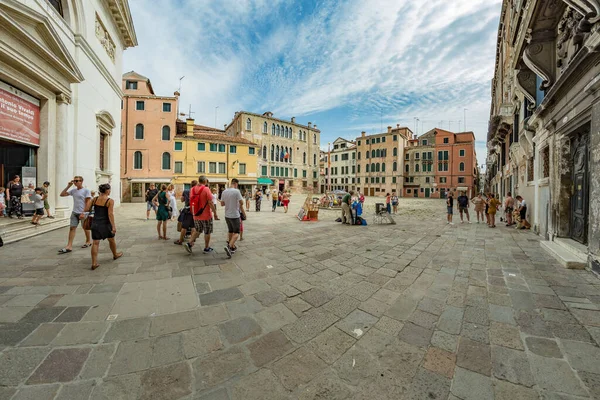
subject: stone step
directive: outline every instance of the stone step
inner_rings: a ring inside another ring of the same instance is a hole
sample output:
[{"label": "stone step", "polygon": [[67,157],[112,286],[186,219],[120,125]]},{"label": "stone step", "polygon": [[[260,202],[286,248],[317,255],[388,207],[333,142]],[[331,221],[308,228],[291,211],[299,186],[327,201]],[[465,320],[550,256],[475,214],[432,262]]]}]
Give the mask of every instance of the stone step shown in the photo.
[{"label": "stone step", "polygon": [[22,224],[11,224],[8,230],[2,230],[2,238],[5,244],[8,244],[23,240],[68,226],[69,224],[69,218],[58,219],[58,218],[53,220],[46,220],[40,225],[34,226],[28,221]]},{"label": "stone step", "polygon": [[[0,225],[0,233],[7,236],[13,234],[26,230],[35,229],[36,227],[31,224],[31,218],[25,218],[21,220],[16,219],[4,224]],[[40,224],[37,228],[48,227],[54,224],[59,224],[65,221],[65,218],[57,218],[53,219],[43,218]]]},{"label": "stone step", "polygon": [[574,252],[568,249],[564,246],[559,243],[552,241],[541,241],[540,244],[543,249],[544,249],[561,263],[565,268],[570,269],[585,269],[587,265],[587,259]]}]

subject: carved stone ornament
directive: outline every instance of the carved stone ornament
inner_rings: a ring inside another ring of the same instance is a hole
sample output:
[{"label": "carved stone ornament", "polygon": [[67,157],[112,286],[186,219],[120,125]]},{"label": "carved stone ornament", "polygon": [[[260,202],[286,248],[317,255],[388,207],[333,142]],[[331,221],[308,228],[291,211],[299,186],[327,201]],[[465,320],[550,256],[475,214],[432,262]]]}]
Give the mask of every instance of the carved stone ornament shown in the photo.
[{"label": "carved stone ornament", "polygon": [[543,79],[540,89],[547,90],[555,83],[554,64],[553,60],[554,56],[554,41],[548,41],[538,42],[533,40],[525,49],[523,56],[523,60],[528,68]]},{"label": "carved stone ornament", "polygon": [[95,24],[95,28],[96,36],[100,43],[107,53],[110,59],[114,62],[115,58],[116,47],[110,35],[96,14]]},{"label": "carved stone ornament", "polygon": [[562,0],[586,19],[589,23],[593,24],[600,21],[600,0]]},{"label": "carved stone ornament", "polygon": [[534,73],[529,70],[523,69],[517,71],[516,78],[516,85],[518,89],[522,92],[527,99],[529,103],[528,107],[530,112],[535,109],[536,101],[535,97],[536,89],[536,78]]},{"label": "carved stone ornament", "polygon": [[568,7],[562,17],[558,25],[558,34],[556,56],[557,54],[557,66],[562,72],[569,64],[572,59],[583,47],[585,41],[591,32],[592,24],[579,12],[572,8]]}]

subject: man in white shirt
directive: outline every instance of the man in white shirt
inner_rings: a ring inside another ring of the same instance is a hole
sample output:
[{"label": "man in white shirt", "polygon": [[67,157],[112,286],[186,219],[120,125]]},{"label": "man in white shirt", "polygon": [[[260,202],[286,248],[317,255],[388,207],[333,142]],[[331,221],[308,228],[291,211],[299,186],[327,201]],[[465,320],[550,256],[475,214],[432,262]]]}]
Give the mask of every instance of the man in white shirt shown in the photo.
[{"label": "man in white shirt", "polygon": [[243,198],[238,188],[239,180],[234,178],[231,182],[231,186],[221,194],[221,205],[225,207],[225,218],[228,229],[228,245],[224,248],[228,258],[231,258],[237,249],[235,245],[240,233],[241,221],[241,217],[243,214],[245,220],[244,203]]},{"label": "man in white shirt", "polygon": [[[72,252],[72,247],[74,239],[76,235],[76,230],[79,224],[85,217],[84,211],[92,197],[89,189],[83,187],[83,178],[80,176],[75,176],[73,180],[69,182],[67,186],[60,194],[61,197],[73,196],[73,208],[70,219],[70,228],[67,246],[59,250],[59,254],[64,254]],[[84,230],[86,238],[86,241],[82,248],[86,248],[92,246],[90,231]],[[71,188],[74,184],[75,187]]]}]

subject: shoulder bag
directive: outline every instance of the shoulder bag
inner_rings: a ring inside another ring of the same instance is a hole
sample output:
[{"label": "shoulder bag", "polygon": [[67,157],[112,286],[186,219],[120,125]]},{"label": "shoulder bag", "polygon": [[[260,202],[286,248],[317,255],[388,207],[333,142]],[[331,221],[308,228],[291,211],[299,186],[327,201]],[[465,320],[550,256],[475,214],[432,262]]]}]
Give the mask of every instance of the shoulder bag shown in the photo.
[{"label": "shoulder bag", "polygon": [[82,223],[82,226],[84,230],[91,230],[92,225],[94,217],[94,208],[97,198],[94,198],[92,205],[88,214],[85,218]]}]

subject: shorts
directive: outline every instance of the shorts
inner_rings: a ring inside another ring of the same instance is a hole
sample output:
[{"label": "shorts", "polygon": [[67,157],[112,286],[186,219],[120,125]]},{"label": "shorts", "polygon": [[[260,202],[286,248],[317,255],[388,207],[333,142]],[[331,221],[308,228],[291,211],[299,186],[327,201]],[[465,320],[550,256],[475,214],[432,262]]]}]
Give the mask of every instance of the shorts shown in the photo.
[{"label": "shorts", "polygon": [[464,213],[468,213],[468,207],[459,207],[459,212],[461,213],[466,212]]},{"label": "shorts", "polygon": [[522,220],[526,220],[526,217],[527,207],[523,207],[520,211],[519,214],[520,212],[520,217]]},{"label": "shorts", "polygon": [[80,214],[72,212],[70,218],[70,227],[78,227],[80,221],[84,221],[79,219]]},{"label": "shorts", "polygon": [[156,213],[157,209],[157,206],[155,205],[150,201],[151,202],[147,202],[147,211],[150,211],[152,208]]},{"label": "shorts", "polygon": [[39,208],[35,210],[34,215],[36,215],[43,216],[44,214],[44,208]]},{"label": "shorts", "polygon": [[50,210],[50,206],[47,200],[44,200],[44,209],[48,210],[49,208]]},{"label": "shorts", "polygon": [[225,218],[229,233],[238,234],[240,233],[241,218],[227,218],[227,217]]},{"label": "shorts", "polygon": [[453,207],[447,207],[447,213],[448,215],[452,215],[453,213]]},{"label": "shorts", "polygon": [[209,235],[213,233],[213,220],[211,219],[209,220],[194,220],[194,226],[196,230],[197,231],[206,235]]},{"label": "shorts", "polygon": [[398,202],[392,202],[392,206],[397,206],[398,204]]},{"label": "shorts", "polygon": [[505,213],[509,214],[513,214],[511,213],[515,210],[511,207],[507,207],[506,209],[505,207]]}]

